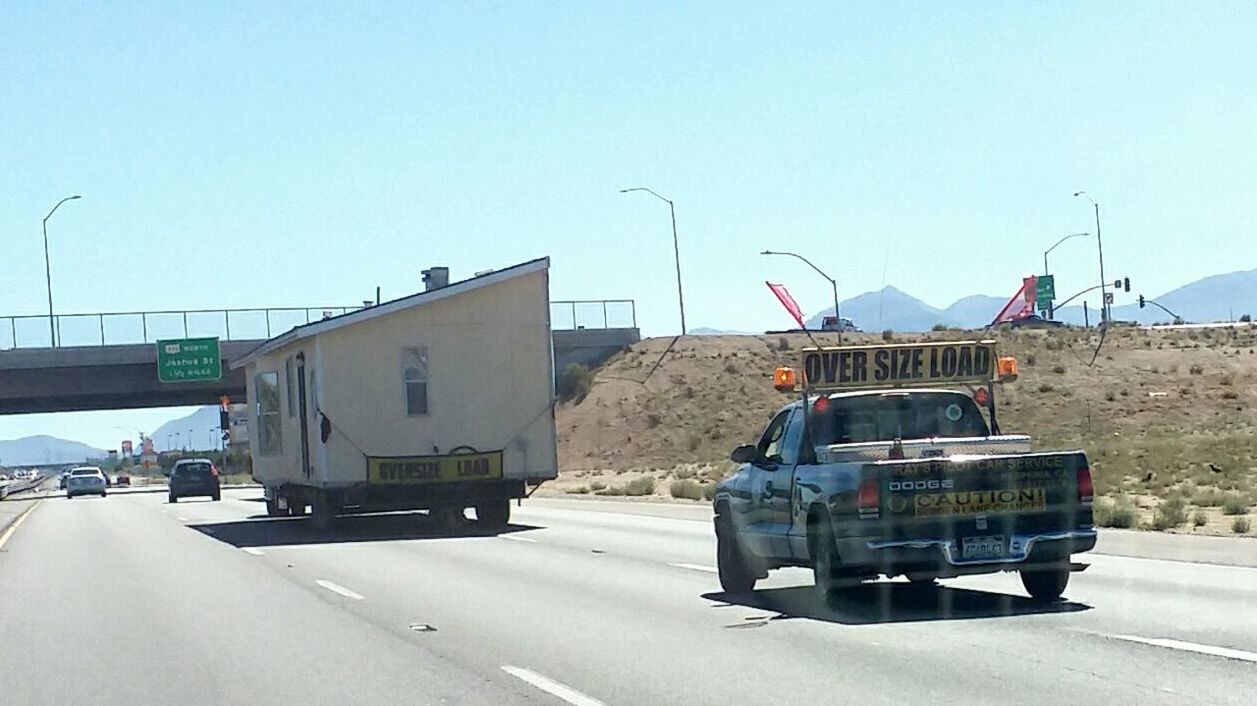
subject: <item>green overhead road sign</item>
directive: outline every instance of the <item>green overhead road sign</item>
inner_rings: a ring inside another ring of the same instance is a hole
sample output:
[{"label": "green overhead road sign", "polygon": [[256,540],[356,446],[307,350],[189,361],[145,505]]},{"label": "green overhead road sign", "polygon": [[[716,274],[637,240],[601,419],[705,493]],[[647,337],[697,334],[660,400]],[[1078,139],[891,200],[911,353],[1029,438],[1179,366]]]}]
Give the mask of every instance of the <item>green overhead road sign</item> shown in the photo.
[{"label": "green overhead road sign", "polygon": [[219,340],[215,338],[205,338],[162,340],[156,342],[158,374],[159,382],[166,383],[214,381],[221,380],[222,374]]},{"label": "green overhead road sign", "polygon": [[1049,302],[1055,299],[1054,280],[1054,275],[1044,275],[1037,277],[1036,290],[1036,302]]}]

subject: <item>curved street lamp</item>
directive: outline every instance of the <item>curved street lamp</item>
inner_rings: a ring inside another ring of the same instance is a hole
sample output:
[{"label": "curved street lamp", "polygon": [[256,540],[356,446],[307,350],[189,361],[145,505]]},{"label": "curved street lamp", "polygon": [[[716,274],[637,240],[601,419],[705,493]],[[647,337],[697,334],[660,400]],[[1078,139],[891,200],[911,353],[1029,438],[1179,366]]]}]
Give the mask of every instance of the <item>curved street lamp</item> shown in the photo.
[{"label": "curved street lamp", "polygon": [[674,203],[669,199],[646,187],[634,187],[626,189],[621,189],[618,193],[627,193],[639,191],[648,193],[667,203],[670,208],[674,245],[674,255],[676,266],[677,287],[680,312],[681,334],[685,335],[687,331],[684,308],[681,273],[679,258],[679,248],[677,235]]},{"label": "curved street lamp", "polygon": [[47,288],[49,312],[50,338],[50,345],[55,348],[58,344],[54,322],[52,290],[51,287],[50,264],[47,230],[47,222],[61,205],[67,201],[80,199],[82,195],[73,195],[62,199],[57,203],[43,220],[43,232],[45,257]]},{"label": "curved street lamp", "polygon": [[1098,249],[1102,297],[1102,321],[1106,323],[1109,319],[1109,310],[1107,288],[1107,281],[1105,278],[1102,243],[1100,225],[1099,204],[1085,191],[1080,190],[1073,193],[1073,197],[1083,196],[1093,204],[1096,224],[1097,245]]},{"label": "curved street lamp", "polygon": [[802,261],[823,277],[830,282],[832,288],[838,337],[838,345],[842,346],[842,333],[843,323],[840,315],[839,302],[835,279],[831,277],[802,255],[793,252],[764,250],[759,254],[763,255],[773,255],[790,256],[798,259]]}]

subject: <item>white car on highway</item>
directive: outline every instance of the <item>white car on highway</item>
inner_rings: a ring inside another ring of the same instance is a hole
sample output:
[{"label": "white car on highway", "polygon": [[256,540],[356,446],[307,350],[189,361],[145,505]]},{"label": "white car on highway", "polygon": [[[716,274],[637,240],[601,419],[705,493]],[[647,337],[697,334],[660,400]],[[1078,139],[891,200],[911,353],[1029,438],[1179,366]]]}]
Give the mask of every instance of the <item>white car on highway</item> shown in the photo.
[{"label": "white car on highway", "polygon": [[102,470],[96,467],[84,467],[72,468],[66,484],[66,499],[71,499],[78,495],[95,495],[106,496],[106,480]]}]

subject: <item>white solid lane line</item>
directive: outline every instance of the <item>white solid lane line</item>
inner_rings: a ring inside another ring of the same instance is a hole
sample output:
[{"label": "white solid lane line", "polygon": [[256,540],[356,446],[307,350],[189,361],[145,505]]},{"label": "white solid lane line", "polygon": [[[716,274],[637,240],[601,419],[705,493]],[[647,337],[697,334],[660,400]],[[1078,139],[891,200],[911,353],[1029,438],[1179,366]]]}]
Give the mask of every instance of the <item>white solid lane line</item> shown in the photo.
[{"label": "white solid lane line", "polygon": [[1097,556],[1106,559],[1115,559],[1125,561],[1145,562],[1202,568],[1230,570],[1252,572],[1257,572],[1257,567],[1243,566],[1204,562],[1199,562],[1169,559],[1162,559],[1126,556],[1099,552],[1090,552],[1079,556],[1084,563],[1089,556]]},{"label": "white solid lane line", "polygon": [[578,706],[605,706],[604,702],[589,696],[535,672],[522,668],[508,665],[504,665],[500,669],[568,703]]},{"label": "white solid lane line", "polygon": [[262,551],[252,547],[242,547],[241,549],[247,553],[257,556],[262,556],[263,552]]},{"label": "white solid lane line", "polygon": [[536,543],[538,540],[526,537],[510,535],[497,535],[502,539],[523,542],[532,543]]},{"label": "white solid lane line", "polygon": [[1119,635],[1115,634],[1106,636],[1121,640],[1154,646],[1185,651],[1243,661],[1257,663],[1257,653],[1234,649],[1200,644],[1165,638],[1148,638],[1131,635]]},{"label": "white solid lane line", "polygon": [[350,599],[357,600],[363,600],[364,596],[330,581],[320,579],[316,580],[316,584],[328,590]]},{"label": "white solid lane line", "polygon": [[718,569],[715,567],[689,563],[669,563],[668,566],[685,569],[710,573],[718,573]]}]

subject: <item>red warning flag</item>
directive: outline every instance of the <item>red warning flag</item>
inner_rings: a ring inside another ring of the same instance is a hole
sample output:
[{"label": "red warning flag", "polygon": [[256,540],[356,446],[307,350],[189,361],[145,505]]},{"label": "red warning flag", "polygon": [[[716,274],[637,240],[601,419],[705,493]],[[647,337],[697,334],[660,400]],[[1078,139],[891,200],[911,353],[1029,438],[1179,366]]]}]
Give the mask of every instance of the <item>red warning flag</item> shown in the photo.
[{"label": "red warning flag", "polygon": [[785,309],[788,311],[798,324],[800,328],[806,328],[804,324],[803,314],[798,304],[786,289],[784,285],[771,283],[766,281],[766,284],[778,299]]}]

